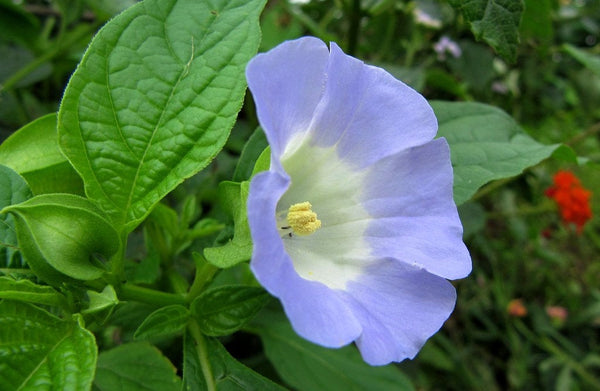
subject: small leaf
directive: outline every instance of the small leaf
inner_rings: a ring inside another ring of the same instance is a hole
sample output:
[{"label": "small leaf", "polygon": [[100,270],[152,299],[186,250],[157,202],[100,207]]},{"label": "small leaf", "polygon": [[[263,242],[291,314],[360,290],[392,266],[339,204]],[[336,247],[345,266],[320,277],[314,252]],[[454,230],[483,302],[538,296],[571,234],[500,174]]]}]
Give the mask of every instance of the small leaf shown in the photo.
[{"label": "small leaf", "polygon": [[99,210],[86,199],[74,195],[64,194],[47,194],[34,197],[20,204],[8,207],[3,210],[15,214],[18,241],[25,259],[36,274],[47,282],[53,284],[62,282],[61,274],[83,280],[89,280],[99,278],[107,270],[97,262],[93,263],[94,257],[100,255],[107,261],[120,247],[118,235]]},{"label": "small leaf", "polygon": [[269,170],[270,169],[271,151],[270,146],[267,146],[258,157],[255,164],[254,168],[252,172],[252,176],[253,176],[260,172]]},{"label": "small leaf", "polygon": [[[14,217],[9,214],[2,213],[0,216],[0,263],[1,267],[22,267],[25,265],[20,254],[18,252],[18,245]],[[23,202],[31,197],[32,193],[24,179],[11,169],[0,164],[0,209]]]},{"label": "small leaf", "polygon": [[56,113],[51,113],[35,120],[16,131],[0,145],[0,163],[10,167],[26,179],[34,194],[55,193],[64,193],[83,194],[83,184],[79,176],[61,152],[58,145]]},{"label": "small leaf", "polygon": [[[222,391],[247,391],[251,390],[256,391],[282,391],[286,389],[250,369],[232,357],[216,338],[206,338],[206,349],[211,372],[212,382],[216,385],[216,389]],[[184,339],[183,388],[187,391],[207,391],[205,374],[201,368],[195,344],[193,338],[186,332]]]},{"label": "small leaf", "polygon": [[44,286],[36,284],[28,280],[15,280],[9,277],[0,276],[0,299],[8,299],[21,301],[52,306],[66,306],[66,300],[64,296],[53,288],[49,286]]},{"label": "small leaf", "polygon": [[452,164],[454,168],[454,201],[460,205],[466,201],[483,185],[491,180],[510,177],[520,174],[527,168],[534,165],[547,158],[558,148],[559,144],[545,145],[539,143],[527,135],[511,117],[501,110],[484,104],[465,102],[452,102],[432,101],[431,104],[437,117],[439,125],[438,136],[445,137],[450,146]]},{"label": "small leaf", "polygon": [[239,182],[250,179],[256,162],[261,153],[268,147],[268,142],[265,134],[262,128],[258,127],[249,138],[244,147],[241,154],[233,175],[233,181]]},{"label": "small leaf", "polygon": [[97,352],[94,336],[80,325],[80,320],[62,320],[32,305],[8,300],[3,300],[0,305],[0,389],[5,390],[86,390],[90,389],[94,374]]},{"label": "small leaf", "polygon": [[236,286],[224,286],[213,289],[204,292],[192,302],[191,308],[192,314],[196,319],[201,330],[205,334],[211,336],[222,336],[231,334],[239,329],[247,322],[254,317],[264,305],[270,296],[266,291],[258,287]]},{"label": "small leaf", "polygon": [[523,0],[471,0],[467,1],[459,0],[450,0],[450,3],[455,9],[460,10],[469,24],[474,35],[478,41],[482,39],[495,49],[500,56],[511,62],[515,62],[519,38],[519,26],[524,6]]},{"label": "small leaf", "polygon": [[260,38],[258,18],[266,0],[215,0],[208,2],[189,0],[147,0],[133,6],[110,21],[93,40],[68,85],[59,112],[59,137],[62,150],[84,180],[87,196],[101,206],[119,231],[132,231],[162,198],[184,180],[204,168],[222,148],[241,108],[246,86],[244,71],[248,60],[256,54]]},{"label": "small leaf", "polygon": [[150,314],[136,330],[134,336],[135,339],[149,339],[170,336],[174,335],[184,330],[187,324],[190,314],[187,308],[180,305],[171,305],[159,309]]},{"label": "small leaf", "polygon": [[117,295],[114,289],[111,285],[107,285],[100,293],[98,292],[89,290],[87,292],[89,299],[88,307],[81,312],[87,314],[96,313],[102,311],[108,310],[112,310],[119,302]]},{"label": "small leaf", "polygon": [[226,181],[219,183],[219,199],[225,209],[232,215],[234,223],[234,235],[232,239],[224,245],[220,247],[205,248],[204,253],[205,258],[212,264],[220,268],[227,268],[242,262],[249,260],[252,254],[252,243],[249,226],[247,220],[247,214],[246,201],[248,196],[249,186],[249,182],[245,181],[240,183]]},{"label": "small leaf", "polygon": [[283,314],[263,311],[253,324],[253,330],[259,334],[264,345],[266,355],[281,377],[295,389],[302,391],[324,390],[369,391],[406,390],[415,391],[409,378],[393,365],[378,367],[370,366],[364,362],[354,346],[349,346],[339,349],[328,349],[311,343],[301,338],[294,332]]},{"label": "small leaf", "polygon": [[95,389],[102,391],[180,391],[181,381],[176,375],[176,369],[170,361],[156,348],[146,343],[128,343],[104,352],[99,355],[94,384]]}]

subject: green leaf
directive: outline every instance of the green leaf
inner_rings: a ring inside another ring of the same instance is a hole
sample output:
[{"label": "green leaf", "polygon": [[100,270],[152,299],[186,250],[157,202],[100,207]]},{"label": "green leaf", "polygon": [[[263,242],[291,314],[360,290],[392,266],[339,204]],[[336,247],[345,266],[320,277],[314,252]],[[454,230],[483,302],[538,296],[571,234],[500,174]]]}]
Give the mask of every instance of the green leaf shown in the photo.
[{"label": "green leaf", "polygon": [[519,38],[519,26],[524,6],[523,0],[450,0],[450,4],[456,9],[461,11],[466,20],[470,25],[472,31],[477,40],[483,40],[495,49],[500,56],[511,62],[515,62]]},{"label": "green leaf", "polygon": [[157,349],[146,342],[125,344],[100,354],[98,358],[98,362],[94,384],[95,389],[102,391],[180,391],[181,385],[180,378],[176,376],[176,369],[170,361]]},{"label": "green leaf", "polygon": [[10,0],[0,0],[0,35],[4,41],[12,41],[21,43],[25,45],[33,45],[36,39],[39,39],[39,29],[40,31],[39,21],[30,13],[25,11],[22,6],[18,5]]},{"label": "green leaf", "polygon": [[108,285],[100,292],[93,291],[88,289],[87,293],[89,300],[88,307],[81,312],[85,314],[97,313],[97,312],[109,310],[109,314],[119,302],[116,292],[111,285]]},{"label": "green leaf", "polygon": [[550,156],[560,145],[542,145],[527,135],[510,116],[498,108],[478,103],[432,101],[431,104],[437,117],[439,125],[438,136],[445,137],[450,146],[452,163],[454,168],[454,200],[459,205],[468,200],[483,185],[492,180],[516,176],[527,168],[536,164]]},{"label": "green leaf", "polygon": [[75,195],[63,194],[47,194],[34,197],[20,204],[8,207],[3,211],[13,213],[16,217],[17,238],[23,255],[32,269],[42,279],[51,284],[56,284],[62,282],[61,274],[77,279],[88,280],[99,278],[106,270],[105,266],[96,260],[97,255],[107,261],[120,247],[118,234],[97,208],[88,200]]},{"label": "green leaf", "polygon": [[258,18],[266,0],[217,0],[206,2],[191,0],[147,0],[130,8],[110,21],[93,40],[68,85],[59,112],[59,137],[62,150],[84,180],[86,194],[106,212],[119,230],[131,231],[145,218],[155,204],[185,179],[197,173],[215,157],[225,143],[242,103],[246,86],[244,72],[246,64],[257,51],[260,38]]},{"label": "green leaf", "polygon": [[520,29],[522,36],[525,40],[532,38],[537,40],[544,45],[550,45],[554,36],[553,19],[553,9],[556,4],[553,0],[525,0],[525,7],[522,18]]},{"label": "green leaf", "polygon": [[61,152],[58,146],[56,119],[56,113],[51,113],[35,120],[16,131],[0,145],[0,163],[10,167],[26,179],[34,194],[53,193],[66,193],[83,194],[83,184],[79,176]]},{"label": "green leaf", "polygon": [[270,162],[271,154],[270,146],[267,146],[258,157],[255,164],[254,168],[252,172],[252,176],[253,176],[260,172],[269,170],[270,166]]},{"label": "green leaf", "polygon": [[224,286],[205,291],[192,302],[191,308],[192,314],[196,319],[201,331],[205,334],[211,336],[222,336],[231,334],[239,329],[256,315],[264,305],[270,296],[264,289],[258,287],[240,286]]},{"label": "green leaf", "polygon": [[[24,263],[21,256],[18,252],[18,245],[14,219],[13,215],[7,214],[0,214],[0,263],[1,267],[23,267]],[[31,191],[22,177],[9,168],[0,164],[0,209],[23,202],[32,196]]]},{"label": "green leaf", "polygon": [[575,59],[595,74],[600,77],[600,55],[592,54],[578,48],[569,44],[564,44],[563,49]]},{"label": "green leaf", "polygon": [[174,335],[184,330],[187,324],[190,314],[187,308],[180,305],[170,305],[159,309],[150,314],[136,330],[134,336],[135,339],[148,339],[157,338]]},{"label": "green leaf", "polygon": [[245,181],[240,183],[227,181],[219,183],[219,200],[222,204],[225,210],[232,215],[234,223],[234,238],[221,247],[205,248],[204,255],[208,262],[220,268],[227,268],[242,262],[249,260],[252,254],[252,243],[249,226],[247,220],[247,214],[246,201],[248,196],[249,186],[249,182]]},{"label": "green leaf", "polygon": [[49,286],[44,286],[36,284],[28,280],[15,280],[9,277],[0,276],[0,299],[8,299],[21,301],[52,306],[66,306],[66,301],[64,296],[53,288]]},{"label": "green leaf", "polygon": [[295,389],[302,391],[323,390],[371,391],[406,390],[414,390],[410,380],[393,365],[378,367],[372,367],[365,363],[354,346],[349,346],[339,349],[328,349],[311,343],[301,338],[294,332],[283,314],[263,311],[253,324],[252,330],[259,334],[262,340],[267,356],[281,377]]},{"label": "green leaf", "polygon": [[[285,389],[247,367],[232,357],[216,338],[205,338],[206,344],[207,356],[210,366],[212,381],[215,384],[218,391],[283,391]],[[187,332],[184,339],[183,388],[187,391],[208,391],[205,374],[202,370],[199,360],[194,340]]]},{"label": "green leaf", "polygon": [[94,375],[97,353],[94,336],[80,325],[81,319],[69,320],[62,320],[32,305],[6,300],[0,302],[0,390],[86,390],[90,388]]},{"label": "green leaf", "polygon": [[239,182],[250,179],[256,162],[261,153],[268,147],[268,142],[265,133],[259,126],[253,133],[245,144],[233,175],[233,181]]},{"label": "green leaf", "polygon": [[85,3],[93,10],[95,15],[103,20],[107,20],[119,13],[134,5],[136,2],[136,0],[86,0]]}]

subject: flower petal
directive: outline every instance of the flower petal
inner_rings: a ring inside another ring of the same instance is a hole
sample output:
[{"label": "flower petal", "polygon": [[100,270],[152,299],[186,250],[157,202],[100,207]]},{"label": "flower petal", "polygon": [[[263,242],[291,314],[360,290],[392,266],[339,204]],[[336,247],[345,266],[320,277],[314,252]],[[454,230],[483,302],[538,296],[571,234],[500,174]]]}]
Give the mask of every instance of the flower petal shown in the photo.
[{"label": "flower petal", "polygon": [[427,102],[419,93],[396,79],[384,70],[377,67],[366,65],[361,61],[343,53],[335,43],[331,43],[331,52],[327,69],[327,82],[324,94],[316,110],[310,133],[313,143],[323,147],[328,147],[337,144],[339,156],[362,168],[382,158],[407,148],[422,144],[433,139],[437,130],[437,121],[432,109]]},{"label": "flower petal", "polygon": [[304,338],[327,347],[339,347],[354,341],[361,332],[361,326],[339,294],[320,283],[301,278],[294,269],[292,262],[284,247],[276,225],[275,211],[278,200],[289,185],[289,179],[274,172],[268,171],[256,175],[251,182],[248,200],[248,219],[253,241],[253,253],[250,266],[258,281],[272,294],[280,299],[295,331]]},{"label": "flower petal", "polygon": [[429,337],[438,331],[453,310],[456,299],[455,288],[446,280],[431,274],[422,269],[393,260],[386,260],[372,266],[361,280],[349,283],[346,299],[350,304],[355,315],[363,326],[363,332],[356,342],[364,360],[371,365],[381,365],[414,357]]},{"label": "flower petal", "polygon": [[329,52],[325,43],[313,37],[305,37],[292,41],[287,41],[267,53],[259,54],[249,62],[246,71],[246,77],[255,102],[259,121],[265,132],[275,156],[279,157],[284,151],[291,137],[298,132],[307,132],[315,108],[321,97],[325,82],[325,69],[329,56]]},{"label": "flower petal", "polygon": [[374,255],[379,258],[386,258],[390,257],[425,268],[429,272],[448,279],[462,278],[471,272],[471,261],[469,253],[462,240],[462,226],[452,196],[452,169],[450,162],[448,145],[444,139],[438,139],[422,146],[416,147],[380,161],[370,168],[365,187],[363,206],[373,218],[365,233]]}]

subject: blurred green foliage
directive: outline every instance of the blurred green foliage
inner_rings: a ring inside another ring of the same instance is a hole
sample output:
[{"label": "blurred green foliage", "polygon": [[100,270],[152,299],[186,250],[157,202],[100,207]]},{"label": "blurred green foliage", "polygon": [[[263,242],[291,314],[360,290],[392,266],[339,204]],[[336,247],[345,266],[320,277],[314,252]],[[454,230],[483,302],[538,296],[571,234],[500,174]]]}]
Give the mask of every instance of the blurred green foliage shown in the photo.
[{"label": "blurred green foliage", "polygon": [[[309,34],[339,44],[348,53],[384,68],[431,99],[483,102],[503,109],[519,122],[533,138],[545,144],[563,143],[572,149],[558,149],[552,158],[514,178],[490,183],[459,209],[465,228],[465,239],[473,257],[472,276],[456,283],[459,294],[456,310],[441,332],[431,339],[415,360],[398,364],[421,390],[600,390],[600,224],[597,218],[600,202],[598,163],[600,159],[600,3],[596,0],[515,0],[503,33],[511,29],[508,46],[490,39],[478,9],[466,9],[469,3],[483,4],[487,1],[381,0],[270,0],[262,16],[262,52],[285,40]],[[97,28],[133,1],[0,1],[0,141],[15,130],[44,114],[56,112],[65,86]],[[194,251],[214,244],[217,220],[227,221],[227,215],[218,205],[218,183],[233,178],[236,160],[258,123],[249,96],[225,149],[207,169],[184,183],[168,196],[169,209],[158,208],[130,240],[128,271],[142,281],[186,285],[175,276],[191,276],[190,264],[169,258],[202,258]],[[572,169],[591,192],[594,216],[581,233],[562,223],[553,202],[544,195],[557,169]],[[138,304],[115,310],[112,328],[104,331],[103,349],[113,346],[121,339],[130,340],[139,323],[150,310]],[[273,372],[260,347],[234,337],[225,342],[229,351],[248,365],[272,377]],[[238,282],[253,283],[247,269],[231,269],[218,275],[216,283]],[[517,316],[508,310],[513,299],[520,299],[527,313]],[[147,273],[170,261],[177,273]],[[164,229],[167,216],[178,229]],[[215,238],[224,243],[232,231]],[[184,232],[189,226],[195,234]]]}]

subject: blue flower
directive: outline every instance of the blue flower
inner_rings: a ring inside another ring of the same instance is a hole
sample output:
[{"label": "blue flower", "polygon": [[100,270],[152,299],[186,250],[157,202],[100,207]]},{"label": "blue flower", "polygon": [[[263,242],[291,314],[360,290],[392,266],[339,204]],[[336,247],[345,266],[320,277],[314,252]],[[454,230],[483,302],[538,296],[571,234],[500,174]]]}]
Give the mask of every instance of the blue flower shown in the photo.
[{"label": "blue flower", "polygon": [[271,169],[255,176],[251,181],[247,207],[253,246],[251,268],[259,282],[273,295],[279,298],[295,331],[304,338],[326,347],[340,347],[355,341],[365,361],[375,366],[414,357],[427,339],[439,329],[453,310],[456,299],[455,289],[447,280],[465,277],[471,270],[470,256],[462,240],[462,228],[452,196],[452,170],[447,142],[443,139],[433,140],[437,130],[437,121],[430,106],[421,95],[380,68],[370,66],[346,54],[333,42],[329,51],[326,44],[316,38],[307,37],[284,43],[266,53],[257,55],[248,65],[246,75],[257,109],[258,118],[271,146]]}]

